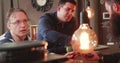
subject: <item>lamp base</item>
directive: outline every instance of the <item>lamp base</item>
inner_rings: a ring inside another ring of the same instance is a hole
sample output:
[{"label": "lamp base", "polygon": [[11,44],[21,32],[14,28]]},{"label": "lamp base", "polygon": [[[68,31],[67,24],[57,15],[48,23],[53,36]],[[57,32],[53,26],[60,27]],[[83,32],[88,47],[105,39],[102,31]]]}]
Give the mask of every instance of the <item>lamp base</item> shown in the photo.
[{"label": "lamp base", "polygon": [[84,56],[87,58],[95,57],[94,56],[94,54],[90,53],[89,53]]}]

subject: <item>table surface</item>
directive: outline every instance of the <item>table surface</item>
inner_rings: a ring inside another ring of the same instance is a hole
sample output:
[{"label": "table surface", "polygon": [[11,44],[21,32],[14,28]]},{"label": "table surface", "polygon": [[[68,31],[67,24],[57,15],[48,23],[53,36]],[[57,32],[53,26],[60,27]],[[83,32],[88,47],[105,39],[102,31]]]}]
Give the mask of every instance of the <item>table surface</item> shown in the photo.
[{"label": "table surface", "polygon": [[[120,45],[109,45],[111,46],[105,45],[100,45],[100,47],[98,47],[95,49],[96,53],[103,55],[112,55],[118,53],[120,53]],[[75,62],[82,63],[100,63],[101,60],[93,60],[95,61],[91,60],[93,61],[88,61],[80,58],[79,56],[78,59],[73,60],[69,60],[64,63],[77,63]]]},{"label": "table surface", "polygon": [[[57,60],[67,59],[67,57],[65,57],[64,55],[54,54],[53,53],[49,53],[44,55],[44,58],[39,60],[32,61],[30,63],[41,63],[41,62],[44,63],[44,62],[48,62],[49,63],[50,62],[51,63],[52,61],[56,61]],[[29,63],[29,62],[28,63]]]},{"label": "table surface", "polygon": [[17,43],[13,42],[10,42],[2,44],[0,44],[0,51],[9,51],[21,49],[35,47],[43,47],[45,45],[42,43],[47,43],[44,41],[26,41],[22,42],[17,42],[19,43],[15,42]]},{"label": "table surface", "polygon": [[109,45],[108,48],[104,49],[98,50],[100,54],[105,55],[109,55],[117,53],[120,53],[120,45]]},{"label": "table surface", "polygon": [[[44,41],[26,41],[26,42],[21,42],[21,43],[4,43],[4,44],[0,44],[0,52],[3,53],[5,52],[5,54],[7,53],[7,55],[10,55],[8,53],[16,52],[16,51],[18,52],[23,50],[24,51],[25,48],[25,50],[28,49],[28,50],[31,49],[32,47],[43,47],[44,45],[43,43]],[[49,62],[49,61],[59,60],[59,59],[66,59],[66,57],[64,55],[54,54],[53,53],[48,53],[48,52],[46,52],[44,53],[44,57],[43,56],[41,56],[42,58],[40,58],[38,60],[30,60],[30,62],[28,61],[26,63],[41,63],[41,62]],[[1,58],[0,60],[0,62],[2,62],[2,60],[1,59],[2,59],[2,57],[5,57],[6,55],[5,56],[3,56],[2,55],[0,57]],[[16,55],[19,56],[19,55]],[[13,55],[15,55],[13,54]],[[17,54],[17,53],[16,53]],[[18,53],[19,54],[19,53]],[[24,55],[23,55],[24,56]],[[22,56],[21,56],[22,57]],[[6,60],[6,59],[5,59]],[[19,61],[18,61],[19,62]]]},{"label": "table surface", "polygon": [[[11,50],[15,50],[28,47],[39,46],[38,44],[41,42],[35,42],[37,43],[33,42],[27,43],[29,42],[23,44],[23,43],[18,44],[14,43],[8,43],[0,45],[0,51],[6,51]],[[57,60],[64,59],[68,59],[63,55],[55,54],[51,53],[53,54],[49,53],[45,53],[44,56],[44,58],[42,59],[37,60],[29,62],[30,63],[34,63],[47,62]],[[108,55],[112,54],[117,53],[119,52],[120,54],[120,50],[119,45],[114,45],[112,46],[108,46],[107,48],[103,49],[98,49],[97,51],[102,54],[104,55]],[[70,63],[80,62],[93,63],[98,63],[98,61],[82,61],[81,58],[77,59],[71,62],[71,60],[69,60],[62,63],[69,63],[72,62]]]}]

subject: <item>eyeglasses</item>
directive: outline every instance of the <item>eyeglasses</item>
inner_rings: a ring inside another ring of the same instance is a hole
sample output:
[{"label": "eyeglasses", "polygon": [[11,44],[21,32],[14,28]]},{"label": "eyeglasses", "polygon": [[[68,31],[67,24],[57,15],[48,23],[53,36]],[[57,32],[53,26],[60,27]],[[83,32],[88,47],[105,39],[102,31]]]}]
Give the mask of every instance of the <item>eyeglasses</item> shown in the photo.
[{"label": "eyeglasses", "polygon": [[27,19],[24,20],[20,21],[22,20],[18,20],[14,22],[9,22],[12,24],[16,25],[20,25],[21,23],[28,24],[29,24],[29,20]]}]

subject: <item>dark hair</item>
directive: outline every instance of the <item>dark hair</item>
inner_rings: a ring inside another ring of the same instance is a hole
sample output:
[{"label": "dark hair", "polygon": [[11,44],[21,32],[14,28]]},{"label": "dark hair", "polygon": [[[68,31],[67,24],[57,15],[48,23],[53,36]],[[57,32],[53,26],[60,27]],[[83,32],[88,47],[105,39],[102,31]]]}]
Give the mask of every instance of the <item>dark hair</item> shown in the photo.
[{"label": "dark hair", "polygon": [[67,2],[69,2],[75,5],[76,5],[76,4],[75,0],[59,0],[58,6],[63,5]]},{"label": "dark hair", "polygon": [[6,20],[9,21],[10,16],[15,12],[23,12],[27,17],[28,19],[28,16],[26,12],[22,9],[14,8],[10,8],[6,16]]},{"label": "dark hair", "polygon": [[120,4],[120,0],[113,0],[114,2]]}]

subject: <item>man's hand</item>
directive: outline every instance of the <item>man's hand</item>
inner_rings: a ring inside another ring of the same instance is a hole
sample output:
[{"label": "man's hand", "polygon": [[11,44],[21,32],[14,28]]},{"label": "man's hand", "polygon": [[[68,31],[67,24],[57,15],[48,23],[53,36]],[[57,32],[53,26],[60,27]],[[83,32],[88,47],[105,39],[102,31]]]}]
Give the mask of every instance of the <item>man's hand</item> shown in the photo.
[{"label": "man's hand", "polygon": [[88,54],[91,54],[91,56],[86,54],[81,54],[77,52],[69,52],[65,54],[66,57],[70,59],[74,59],[78,56],[81,56],[83,59],[88,60],[99,60],[99,58],[98,54],[94,51]]},{"label": "man's hand", "polygon": [[69,52],[65,54],[66,57],[70,59],[74,59],[76,57],[80,55],[80,53],[72,51],[73,52]]}]

